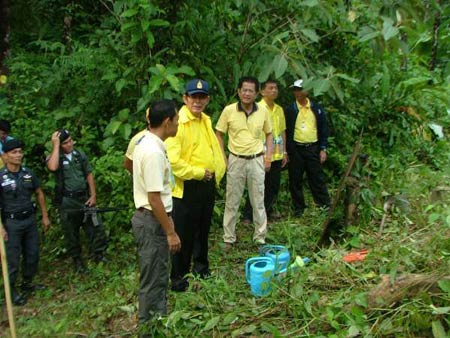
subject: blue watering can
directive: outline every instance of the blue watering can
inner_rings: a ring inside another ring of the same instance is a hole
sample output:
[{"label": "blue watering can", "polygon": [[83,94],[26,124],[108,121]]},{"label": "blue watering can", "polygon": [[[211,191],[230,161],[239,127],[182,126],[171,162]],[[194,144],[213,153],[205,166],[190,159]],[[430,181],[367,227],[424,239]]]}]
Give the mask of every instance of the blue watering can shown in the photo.
[{"label": "blue watering can", "polygon": [[290,254],[288,250],[285,246],[281,245],[264,245],[260,250],[260,255],[263,256],[268,257],[272,259],[275,265],[275,275],[281,272],[285,272],[287,268],[290,261]]},{"label": "blue watering can", "polygon": [[246,279],[249,284],[251,288],[251,292],[256,296],[263,296],[268,294],[271,290],[270,282],[274,274],[275,265],[272,259],[268,257],[255,257],[247,259],[245,267],[246,275]]}]

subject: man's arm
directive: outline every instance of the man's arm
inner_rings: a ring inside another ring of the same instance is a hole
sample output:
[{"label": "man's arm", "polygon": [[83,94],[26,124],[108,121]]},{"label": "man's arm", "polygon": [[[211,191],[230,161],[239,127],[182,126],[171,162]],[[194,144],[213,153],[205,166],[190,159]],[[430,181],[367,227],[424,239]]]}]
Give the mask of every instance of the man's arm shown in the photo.
[{"label": "man's arm", "polygon": [[90,207],[94,207],[96,204],[96,188],[94,178],[92,173],[89,173],[86,178],[88,186],[89,192],[89,199],[84,203]]},{"label": "man's arm", "polygon": [[131,160],[125,155],[124,157],[124,161],[123,165],[126,170],[132,175],[133,175],[133,161]]},{"label": "man's arm", "polygon": [[216,136],[218,140],[219,145],[221,149],[223,157],[224,159],[226,165],[227,163],[227,158],[225,153],[224,142],[224,133],[218,130],[216,130]]},{"label": "man's arm", "polygon": [[286,147],[286,132],[285,130],[281,132],[283,133],[281,134],[284,147],[283,152],[282,167],[283,168],[285,167],[289,160]]},{"label": "man's arm", "polygon": [[41,188],[37,188],[35,191],[36,195],[36,199],[40,208],[42,215],[42,222],[45,233],[49,229],[50,225],[50,223],[47,211],[45,199],[45,196]]},{"label": "man's arm", "polygon": [[53,146],[52,152],[47,160],[47,168],[51,171],[53,172],[59,169],[59,161],[60,141],[59,137],[61,132],[57,131],[52,134],[51,140],[52,142],[52,148]]},{"label": "man's arm", "polygon": [[174,224],[172,218],[168,216],[166,212],[163,204],[161,199],[160,192],[148,192],[148,200],[151,207],[154,215],[158,221],[161,225],[166,235],[169,247],[169,251],[173,253],[178,252],[181,248],[181,242],[175,230]]},{"label": "man's arm", "polygon": [[273,148],[272,150],[273,138],[272,133],[267,133],[266,136],[266,152],[264,158],[265,166],[265,170],[268,171],[269,171],[271,167],[271,163]]}]

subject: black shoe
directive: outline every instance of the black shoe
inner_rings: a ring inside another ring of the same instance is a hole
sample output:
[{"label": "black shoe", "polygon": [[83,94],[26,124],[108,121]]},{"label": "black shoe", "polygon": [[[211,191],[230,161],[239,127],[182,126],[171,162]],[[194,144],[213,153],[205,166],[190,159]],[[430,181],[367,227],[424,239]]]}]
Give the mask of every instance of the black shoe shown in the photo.
[{"label": "black shoe", "polygon": [[87,269],[84,263],[80,257],[74,257],[73,260],[73,265],[75,272],[80,273],[82,274],[87,272]]},{"label": "black shoe", "polygon": [[184,292],[188,289],[189,285],[189,282],[185,279],[179,279],[177,280],[172,280],[171,290],[177,292]]},{"label": "black shoe", "polygon": [[12,303],[17,306],[22,306],[26,304],[27,303],[27,299],[19,293],[17,291],[14,287],[11,291],[11,295]]},{"label": "black shoe", "polygon": [[42,291],[47,289],[47,287],[45,285],[41,284],[33,284],[30,282],[23,282],[20,287],[23,292],[26,293],[31,293],[35,291]]}]

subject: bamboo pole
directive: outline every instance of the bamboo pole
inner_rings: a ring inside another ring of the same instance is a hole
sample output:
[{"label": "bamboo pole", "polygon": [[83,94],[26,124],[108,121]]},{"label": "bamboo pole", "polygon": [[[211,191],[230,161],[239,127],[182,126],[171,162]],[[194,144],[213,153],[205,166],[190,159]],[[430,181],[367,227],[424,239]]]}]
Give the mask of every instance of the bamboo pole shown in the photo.
[{"label": "bamboo pole", "polygon": [[9,279],[7,263],[6,255],[6,251],[3,236],[4,230],[3,225],[0,219],[0,252],[2,269],[3,275],[5,294],[9,324],[10,328],[11,338],[16,338],[15,324],[14,320],[12,303],[11,296]]}]

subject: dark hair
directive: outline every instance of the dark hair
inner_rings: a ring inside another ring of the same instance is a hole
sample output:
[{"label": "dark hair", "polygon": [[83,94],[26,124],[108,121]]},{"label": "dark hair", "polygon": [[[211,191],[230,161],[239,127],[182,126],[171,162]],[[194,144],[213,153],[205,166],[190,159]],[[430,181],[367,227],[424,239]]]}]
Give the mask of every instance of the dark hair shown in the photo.
[{"label": "dark hair", "polygon": [[152,128],[156,128],[160,126],[166,118],[173,119],[177,112],[177,106],[173,100],[166,99],[162,99],[151,104],[150,108],[149,117],[149,121]]},{"label": "dark hair", "polygon": [[261,86],[261,90],[265,89],[265,87],[269,84],[276,84],[278,88],[279,84],[278,81],[277,81],[273,79],[269,79],[267,80],[263,82],[262,82]]},{"label": "dark hair", "polygon": [[3,132],[9,133],[11,129],[11,125],[9,121],[4,119],[1,119],[0,122],[0,130],[5,131]]},{"label": "dark hair", "polygon": [[238,84],[238,89],[241,89],[244,82],[250,83],[254,83],[255,85],[255,89],[257,93],[259,90],[259,82],[257,79],[257,78],[250,76],[243,76],[245,77],[241,77]]}]

